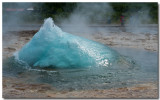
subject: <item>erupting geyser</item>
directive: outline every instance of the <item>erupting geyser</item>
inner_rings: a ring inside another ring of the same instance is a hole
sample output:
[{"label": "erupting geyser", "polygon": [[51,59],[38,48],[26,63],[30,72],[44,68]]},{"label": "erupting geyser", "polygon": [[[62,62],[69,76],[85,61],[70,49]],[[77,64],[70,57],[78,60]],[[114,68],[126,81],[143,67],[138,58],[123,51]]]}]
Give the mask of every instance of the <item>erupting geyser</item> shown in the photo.
[{"label": "erupting geyser", "polygon": [[57,26],[54,24],[52,19],[50,18],[49,18],[45,20],[44,24],[40,29],[33,37],[18,53],[18,59],[25,62],[29,65],[35,67],[56,67],[60,68],[77,67],[77,68],[81,67],[100,66],[109,66],[114,62],[120,57],[117,52],[102,44],[77,36],[64,32]]}]

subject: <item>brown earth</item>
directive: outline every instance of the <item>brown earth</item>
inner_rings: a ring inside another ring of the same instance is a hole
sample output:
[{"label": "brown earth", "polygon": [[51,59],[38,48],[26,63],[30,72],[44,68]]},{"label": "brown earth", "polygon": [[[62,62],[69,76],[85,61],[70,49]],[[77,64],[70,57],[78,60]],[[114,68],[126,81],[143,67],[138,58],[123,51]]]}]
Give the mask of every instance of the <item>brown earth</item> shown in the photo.
[{"label": "brown earth", "polygon": [[47,84],[46,84],[26,83],[21,80],[17,78],[9,77],[3,77],[3,98],[24,98],[158,98],[158,94],[157,83],[155,82],[149,82],[145,84],[141,84],[130,87],[117,88],[107,89],[100,89],[90,90],[64,91],[59,91]]}]

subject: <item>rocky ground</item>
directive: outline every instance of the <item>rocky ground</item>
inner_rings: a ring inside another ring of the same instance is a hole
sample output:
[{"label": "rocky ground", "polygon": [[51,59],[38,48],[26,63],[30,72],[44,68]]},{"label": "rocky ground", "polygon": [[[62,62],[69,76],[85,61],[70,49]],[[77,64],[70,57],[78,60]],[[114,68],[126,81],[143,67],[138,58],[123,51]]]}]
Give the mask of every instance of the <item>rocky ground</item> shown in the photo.
[{"label": "rocky ground", "polygon": [[155,35],[147,34],[134,34],[126,32],[122,32],[120,33],[114,33],[111,35],[106,36],[100,35],[94,37],[94,40],[110,46],[119,47],[135,48],[148,50],[151,51],[158,51],[158,35],[156,34],[157,35],[153,34]]},{"label": "rocky ground", "polygon": [[145,84],[139,84],[135,86],[129,87],[118,88],[106,89],[85,90],[80,90],[74,91],[76,90],[70,91],[59,91],[47,84],[30,84],[26,83],[19,79],[12,77],[3,77],[3,98],[41,98],[158,98],[158,94],[157,83],[153,82],[149,82]]},{"label": "rocky ground", "polygon": [[[55,89],[51,86],[47,84],[28,84],[17,78],[13,77],[3,77],[3,98],[158,98],[158,89],[157,84],[159,83],[153,82],[149,82],[145,84],[139,84],[131,87],[117,88],[108,89],[102,90],[89,90],[69,91],[59,91]],[[133,34],[125,32],[120,32],[122,33],[114,33],[104,36],[102,34],[98,34],[91,37],[90,39],[97,41],[112,47],[125,47],[132,48],[145,49],[151,51],[158,51],[158,35],[156,34]],[[37,31],[38,30],[33,30],[31,31],[11,31],[4,34],[3,35],[3,59],[5,59],[13,55],[13,53],[19,50],[24,44],[28,42]]]}]

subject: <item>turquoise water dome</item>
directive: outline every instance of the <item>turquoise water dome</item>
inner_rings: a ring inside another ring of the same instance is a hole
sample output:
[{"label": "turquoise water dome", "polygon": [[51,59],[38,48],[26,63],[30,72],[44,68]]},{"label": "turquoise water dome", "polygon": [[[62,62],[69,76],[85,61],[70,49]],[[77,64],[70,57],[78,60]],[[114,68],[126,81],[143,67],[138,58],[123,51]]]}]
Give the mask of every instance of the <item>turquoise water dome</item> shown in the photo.
[{"label": "turquoise water dome", "polygon": [[45,68],[43,67],[64,68],[79,68],[84,67],[103,66],[107,67],[111,65],[112,65],[112,63],[116,62],[119,57],[120,57],[118,53],[105,45],[102,44],[91,40],[86,39],[82,37],[76,36],[72,34],[64,32],[57,26],[54,24],[52,18],[47,18],[49,19],[46,19],[43,25],[40,29],[27,44],[23,46],[23,47],[18,53],[18,59],[24,62],[33,67],[40,67]]}]

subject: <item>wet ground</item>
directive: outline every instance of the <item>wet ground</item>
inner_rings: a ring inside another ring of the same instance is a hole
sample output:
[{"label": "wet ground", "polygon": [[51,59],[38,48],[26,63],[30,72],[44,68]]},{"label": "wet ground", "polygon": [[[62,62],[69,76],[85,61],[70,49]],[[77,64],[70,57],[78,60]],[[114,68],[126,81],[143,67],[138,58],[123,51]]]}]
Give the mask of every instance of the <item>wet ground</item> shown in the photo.
[{"label": "wet ground", "polygon": [[42,71],[32,70],[23,72],[22,69],[17,71],[16,66],[12,63],[8,62],[13,53],[17,51],[27,42],[28,42],[37,31],[38,30],[29,30],[21,31],[13,30],[11,31],[5,31],[5,34],[3,34],[3,97],[6,98],[157,98],[158,96],[158,52],[157,54],[158,48],[158,34],[151,34],[147,33],[141,34],[134,34],[130,32],[110,32],[104,33],[102,31],[97,34],[90,33],[94,35],[89,35],[81,34],[77,32],[76,34],[96,41],[100,42],[109,46],[116,50],[121,54],[135,59],[139,66],[138,69],[130,69],[116,66],[112,68],[103,68],[95,71],[94,69],[80,69],[72,70],[74,69],[64,70],[54,70],[50,73],[46,72],[46,70]]},{"label": "wet ground", "polygon": [[158,83],[154,82],[148,82],[144,84],[139,84],[134,86],[118,88],[105,89],[101,89],[83,90],[69,90],[59,91],[55,89],[55,88],[48,84],[45,84],[27,83],[17,78],[13,77],[3,77],[3,97],[6,98],[158,98],[158,91],[157,87]]}]

